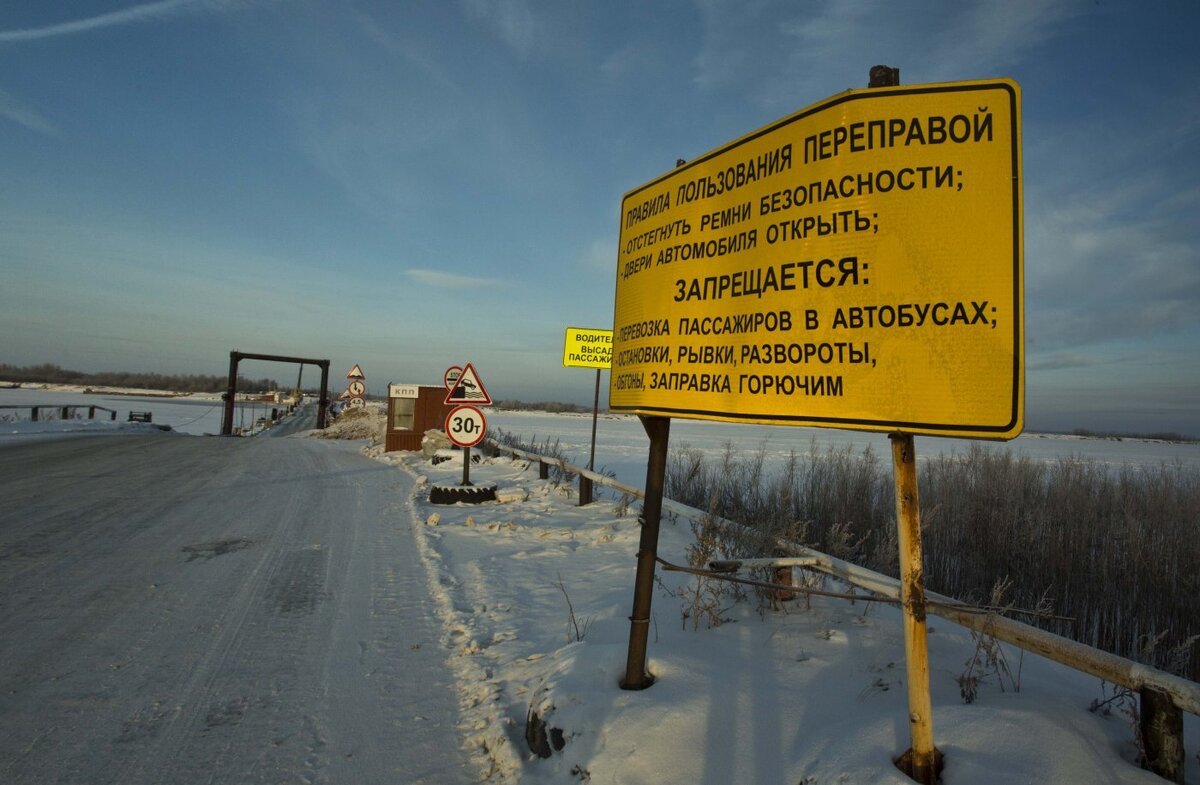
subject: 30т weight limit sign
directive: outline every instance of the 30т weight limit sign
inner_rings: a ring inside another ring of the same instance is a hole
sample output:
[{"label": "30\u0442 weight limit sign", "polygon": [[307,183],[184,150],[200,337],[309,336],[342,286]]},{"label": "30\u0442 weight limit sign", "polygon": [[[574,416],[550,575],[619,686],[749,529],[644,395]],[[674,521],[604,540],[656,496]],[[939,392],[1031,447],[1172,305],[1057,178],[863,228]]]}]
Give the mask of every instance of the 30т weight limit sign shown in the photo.
[{"label": "30\u0442 weight limit sign", "polygon": [[467,448],[477,445],[483,440],[486,433],[486,423],[484,415],[480,409],[469,405],[460,405],[453,409],[447,416],[445,424],[445,432],[453,443],[460,447]]}]

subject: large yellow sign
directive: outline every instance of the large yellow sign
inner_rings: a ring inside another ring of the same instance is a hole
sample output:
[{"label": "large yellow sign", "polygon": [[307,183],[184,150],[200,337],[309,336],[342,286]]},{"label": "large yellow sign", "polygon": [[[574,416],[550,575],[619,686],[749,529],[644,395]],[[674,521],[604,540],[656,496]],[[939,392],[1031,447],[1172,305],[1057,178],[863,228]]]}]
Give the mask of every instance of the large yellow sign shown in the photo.
[{"label": "large yellow sign", "polygon": [[622,203],[610,396],[612,409],[664,416],[1001,439],[1019,435],[1024,419],[1023,256],[1019,86],[1010,79],[847,91],[740,138],[626,194]]}]

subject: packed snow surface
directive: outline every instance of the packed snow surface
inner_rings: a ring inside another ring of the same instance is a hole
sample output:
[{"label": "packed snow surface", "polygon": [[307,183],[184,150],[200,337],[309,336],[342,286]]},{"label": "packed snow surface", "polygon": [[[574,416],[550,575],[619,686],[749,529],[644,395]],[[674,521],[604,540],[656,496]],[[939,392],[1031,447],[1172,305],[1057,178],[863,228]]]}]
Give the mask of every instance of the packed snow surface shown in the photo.
[{"label": "packed snow surface", "polygon": [[[645,691],[622,691],[639,540],[638,502],[607,495],[580,508],[574,486],[539,479],[536,464],[490,457],[468,467],[472,483],[495,483],[500,501],[476,505],[430,505],[429,487],[462,481],[462,453],[436,464],[422,453],[386,453],[367,442],[275,439],[270,460],[285,462],[290,445],[304,444],[297,470],[330,496],[311,517],[294,484],[275,473],[246,467],[216,490],[204,487],[204,472],[189,474],[182,504],[143,510],[143,521],[183,527],[165,543],[171,547],[243,537],[261,545],[198,564],[147,561],[147,569],[169,571],[214,565],[271,564],[302,582],[329,575],[326,564],[359,575],[348,591],[289,594],[284,582],[253,578],[281,612],[294,599],[316,626],[295,626],[298,616],[246,616],[237,629],[198,626],[181,639],[215,645],[190,657],[156,639],[175,617],[162,589],[127,579],[104,602],[114,622],[110,672],[37,673],[30,640],[4,637],[6,668],[31,689],[38,678],[66,680],[44,688],[63,699],[94,700],[130,666],[145,682],[139,711],[113,714],[113,734],[86,735],[88,754],[120,762],[136,776],[151,772],[128,758],[131,743],[150,746],[188,766],[198,766],[202,738],[223,738],[227,757],[248,754],[285,715],[262,717],[272,698],[259,685],[287,688],[310,673],[317,682],[292,699],[302,715],[284,744],[312,751],[309,769],[286,748],[262,754],[277,768],[257,770],[263,782],[344,782],[335,773],[355,773],[354,783],[407,781],[386,749],[420,744],[414,726],[446,726],[480,779],[495,783],[681,783],[769,785],[910,782],[891,761],[910,746],[902,627],[897,609],[877,603],[819,598],[760,609],[752,596],[698,615],[685,597],[698,578],[660,570],[654,596],[647,666],[657,681]],[[945,785],[1008,785],[1018,783],[1162,783],[1139,765],[1127,703],[1115,701],[1109,714],[1088,710],[1095,701],[1113,696],[1111,685],[1006,645],[1001,648],[1017,681],[985,678],[973,703],[963,703],[958,680],[977,647],[971,632],[933,616],[929,631],[934,737],[946,760]],[[384,622],[417,595],[434,627],[419,644],[447,663],[453,692],[413,710],[386,680],[436,681],[439,664],[406,666],[407,638],[390,637]],[[320,457],[323,449],[343,453],[350,446],[396,477],[389,503],[362,505],[364,472]],[[601,421],[601,441],[623,442],[609,451],[621,481],[642,485],[645,443]],[[83,726],[75,715],[52,737],[29,738],[19,755],[8,745],[0,770],[9,773],[45,748],[65,750]],[[532,418],[540,438],[567,434],[573,459],[590,434],[591,418]],[[663,520],[659,556],[681,565],[694,535],[689,520],[669,516]],[[259,623],[265,632],[307,641],[299,652],[236,644]],[[1187,783],[1200,783],[1200,724],[1186,715]],[[204,498],[213,498],[221,525],[188,535],[186,518],[204,515]],[[526,734],[534,714],[549,743],[548,758],[532,752]],[[204,440],[160,434],[174,443],[222,443],[221,450],[242,450],[260,440]],[[375,516],[380,525],[333,536],[359,515]],[[270,510],[277,505],[307,522],[294,533]],[[417,580],[424,586],[419,595],[399,593],[397,584]],[[696,432],[682,427],[672,434],[698,447]],[[156,661],[135,656],[158,647],[168,656]],[[9,713],[5,726],[15,731],[26,723]],[[213,604],[176,596],[198,611]],[[94,451],[97,472],[106,465],[102,448]],[[18,564],[6,550],[0,571]]]},{"label": "packed snow surface", "polygon": [[[502,457],[470,466],[470,481],[497,483],[502,503],[435,507],[426,501],[430,484],[460,481],[462,460],[433,464],[418,454],[391,453],[378,456],[417,476],[411,512],[456,669],[470,745],[490,758],[491,781],[541,783],[805,783],[910,783],[891,762],[910,746],[902,623],[896,608],[875,603],[814,598],[760,611],[754,599],[721,606],[716,627],[691,615],[683,593],[697,578],[659,570],[647,665],[657,681],[646,691],[620,690],[628,648],[634,567],[640,532],[636,506],[614,498],[579,507],[574,488],[538,478],[537,467]],[[1006,645],[1002,648],[1019,683],[985,679],[973,704],[964,704],[957,681],[976,648],[969,630],[932,617],[929,634],[935,739],[946,760],[943,783],[981,785],[1032,783],[1161,783],[1133,762],[1137,754],[1132,729],[1119,707],[1107,715],[1088,711],[1093,701],[1113,694],[1101,681]],[[687,520],[665,519],[658,555],[681,565],[693,533]],[[563,744],[544,759],[531,753],[525,734],[533,713]],[[1189,714],[1186,737],[1195,750],[1199,728]],[[1190,761],[1189,782],[1197,781],[1196,760]]]}]

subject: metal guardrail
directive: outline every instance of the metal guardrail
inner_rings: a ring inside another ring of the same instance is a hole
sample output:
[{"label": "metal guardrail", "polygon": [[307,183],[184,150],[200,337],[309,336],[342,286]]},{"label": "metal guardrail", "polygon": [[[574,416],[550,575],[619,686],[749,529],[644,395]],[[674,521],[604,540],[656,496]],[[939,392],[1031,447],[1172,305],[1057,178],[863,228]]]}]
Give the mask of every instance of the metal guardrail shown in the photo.
[{"label": "metal guardrail", "polygon": [[44,404],[40,405],[0,405],[0,409],[15,409],[22,410],[27,409],[31,410],[31,421],[39,421],[39,410],[45,410],[58,411],[60,415],[59,419],[72,419],[70,412],[84,408],[88,409],[88,419],[95,419],[96,411],[104,411],[110,414],[109,419],[115,421],[117,412],[106,407],[91,405],[73,404],[67,405]]},{"label": "metal guardrail", "polygon": [[[1002,616],[955,609],[959,601],[927,591],[930,603],[927,611],[1072,668],[1135,691],[1155,690],[1167,695],[1174,707],[1200,716],[1200,684],[1189,680]],[[812,568],[841,579],[850,584],[892,599],[899,599],[900,589],[898,580],[798,544],[782,541],[778,545],[795,556],[813,560]],[[537,462],[543,467],[554,466],[630,496],[644,498],[644,491],[595,472],[555,459],[488,441],[487,446],[496,453],[507,453]],[[662,506],[686,517],[707,516],[724,526],[742,529],[742,525],[664,497]]]}]

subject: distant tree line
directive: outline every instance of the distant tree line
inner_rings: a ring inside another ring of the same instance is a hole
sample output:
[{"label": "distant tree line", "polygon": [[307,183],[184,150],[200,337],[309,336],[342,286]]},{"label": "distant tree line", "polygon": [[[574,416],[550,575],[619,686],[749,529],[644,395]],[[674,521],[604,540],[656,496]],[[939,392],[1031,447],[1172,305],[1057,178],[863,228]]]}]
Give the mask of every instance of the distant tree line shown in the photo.
[{"label": "distant tree line", "polygon": [[[111,371],[88,373],[65,369],[53,364],[45,364],[30,366],[18,366],[0,363],[0,381],[27,383],[45,383],[115,387],[182,392],[224,392],[228,383],[228,376],[200,375],[196,374],[174,375],[120,371]],[[272,391],[280,389],[278,383],[270,378],[253,380],[238,376],[238,391]]]},{"label": "distant tree line", "polygon": [[1158,432],[1142,433],[1120,432],[1098,432],[1081,428],[1076,428],[1070,433],[1084,438],[1117,440],[1126,439],[1142,439],[1157,440],[1169,442],[1188,442],[1197,441],[1196,438],[1177,432]]},{"label": "distant tree line", "polygon": [[574,413],[591,412],[592,408],[569,403],[555,402],[525,402],[513,399],[496,401],[494,405],[496,409],[527,411],[541,411],[553,413]]}]

